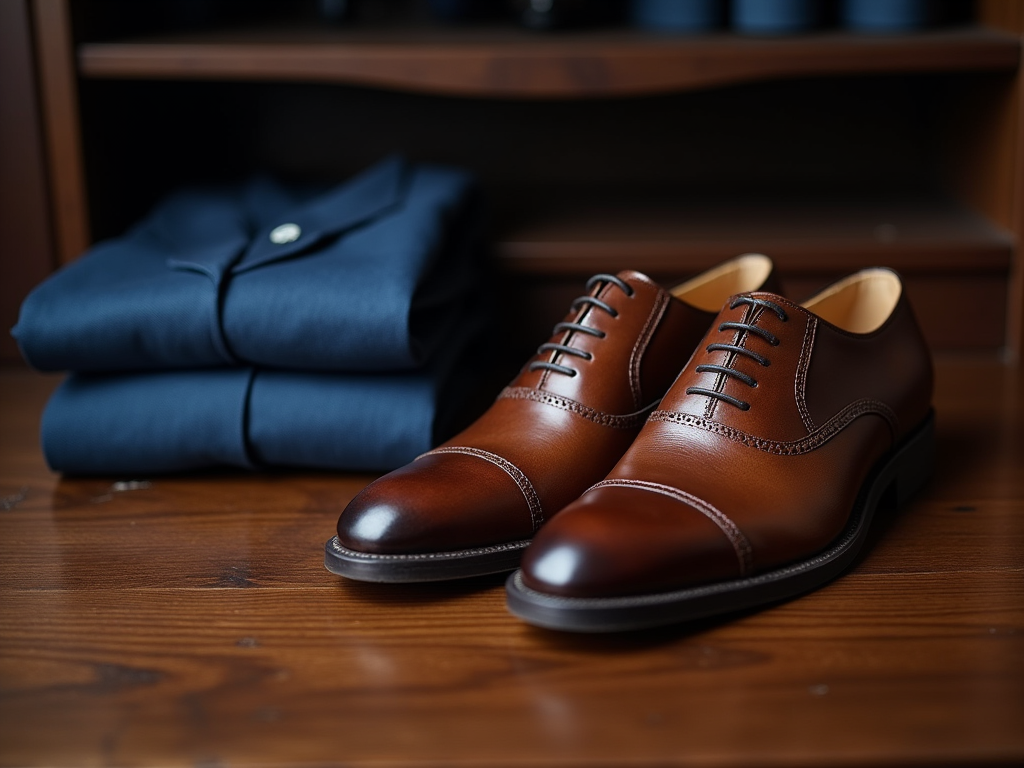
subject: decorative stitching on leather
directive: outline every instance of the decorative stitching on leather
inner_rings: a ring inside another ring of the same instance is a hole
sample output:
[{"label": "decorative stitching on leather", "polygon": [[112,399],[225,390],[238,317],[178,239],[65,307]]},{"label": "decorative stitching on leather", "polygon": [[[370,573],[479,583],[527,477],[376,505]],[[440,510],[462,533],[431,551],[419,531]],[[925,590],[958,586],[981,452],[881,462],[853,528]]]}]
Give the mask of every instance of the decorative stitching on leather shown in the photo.
[{"label": "decorative stitching on leather", "polygon": [[506,398],[528,400],[548,405],[575,413],[580,416],[600,425],[620,429],[630,429],[640,427],[646,420],[648,413],[660,403],[660,399],[634,413],[622,415],[615,415],[596,410],[577,401],[532,388],[526,387],[507,387],[499,394],[498,399]]},{"label": "decorative stitching on leather", "polygon": [[642,489],[662,494],[693,508],[705,516],[718,526],[727,537],[735,552],[739,563],[740,577],[752,571],[752,548],[750,543],[734,521],[708,502],[696,496],[673,487],[648,481],[624,479],[602,480],[587,491],[603,487],[626,487]]},{"label": "decorative stitching on leather", "polygon": [[668,305],[668,294],[659,290],[656,301],[632,350],[629,366],[629,378],[635,408],[640,408],[643,401],[640,379],[640,364],[655,330],[659,325]]},{"label": "decorative stitching on leather", "polygon": [[854,420],[865,415],[878,415],[886,420],[894,441],[898,433],[898,420],[891,408],[878,401],[863,399],[850,404],[805,438],[794,441],[774,441],[760,438],[732,427],[697,416],[671,411],[655,411],[650,415],[649,420],[676,423],[701,429],[720,435],[749,447],[773,454],[782,455],[797,455],[813,451],[833,438]]},{"label": "decorative stitching on leather", "polygon": [[501,456],[476,448],[456,446],[436,448],[421,455],[416,459],[435,454],[462,454],[482,459],[491,463],[505,471],[516,483],[523,494],[529,508],[534,532],[538,530],[544,521],[543,509],[538,495],[529,479],[519,468]]},{"label": "decorative stitching on leather", "polygon": [[811,433],[816,429],[806,402],[806,388],[810,359],[817,327],[817,318],[810,315],[806,328],[802,347],[797,367],[795,385],[795,396],[797,408],[806,429]]}]

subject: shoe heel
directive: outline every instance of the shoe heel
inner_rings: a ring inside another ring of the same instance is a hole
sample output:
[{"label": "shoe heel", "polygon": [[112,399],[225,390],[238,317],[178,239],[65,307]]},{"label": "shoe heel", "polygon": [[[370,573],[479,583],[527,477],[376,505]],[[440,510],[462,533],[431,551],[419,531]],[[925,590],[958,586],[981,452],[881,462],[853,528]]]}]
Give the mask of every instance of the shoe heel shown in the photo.
[{"label": "shoe heel", "polygon": [[893,463],[894,475],[890,489],[897,509],[903,507],[927,484],[932,475],[934,454],[934,412],[932,412],[921,426],[916,430],[899,451]]}]

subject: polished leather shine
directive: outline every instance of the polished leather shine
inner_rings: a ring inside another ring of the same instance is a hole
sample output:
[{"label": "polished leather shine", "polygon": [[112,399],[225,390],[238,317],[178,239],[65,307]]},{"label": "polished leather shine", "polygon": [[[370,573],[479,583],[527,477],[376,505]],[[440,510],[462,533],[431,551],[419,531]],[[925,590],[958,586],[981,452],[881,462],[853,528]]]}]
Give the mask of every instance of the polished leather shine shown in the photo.
[{"label": "polished leather shine", "polygon": [[687,361],[715,314],[681,301],[640,273],[620,272],[617,281],[599,280],[589,295],[595,302],[577,301],[563,323],[583,325],[589,332],[558,327],[547,345],[572,347],[576,354],[543,347],[479,419],[460,434],[406,466],[370,484],[348,506],[338,521],[338,544],[352,553],[388,556],[481,549],[529,540],[552,516],[605,476],[626,450]]},{"label": "polished leather shine", "polygon": [[[723,309],[703,342],[632,445],[608,475],[566,508],[536,537],[524,556],[520,578],[527,590],[575,599],[646,595],[750,576],[815,556],[844,530],[858,494],[873,467],[929,416],[933,376],[929,353],[895,273],[876,269],[867,278],[894,282],[898,297],[881,325],[867,332],[852,332],[799,305],[771,293],[753,293],[733,300]],[[751,355],[713,345],[740,347]]]}]

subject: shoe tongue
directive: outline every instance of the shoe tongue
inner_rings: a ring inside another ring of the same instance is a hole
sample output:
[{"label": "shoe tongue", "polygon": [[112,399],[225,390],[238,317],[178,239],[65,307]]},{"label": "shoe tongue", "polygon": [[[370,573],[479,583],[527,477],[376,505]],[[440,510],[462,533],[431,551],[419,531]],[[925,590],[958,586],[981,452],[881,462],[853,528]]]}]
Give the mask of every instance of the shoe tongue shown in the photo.
[{"label": "shoe tongue", "polygon": [[734,320],[737,316],[742,317],[745,312],[751,311],[760,306],[760,310],[772,313],[771,309],[762,305],[755,305],[748,302],[741,302],[734,306],[737,299],[746,298],[777,305],[789,316],[796,314],[805,315],[811,314],[808,310],[779,294],[769,291],[760,290],[758,291],[749,291],[736,294],[727,300],[720,311],[719,318],[732,314]]},{"label": "shoe tongue", "polygon": [[754,298],[773,302],[774,303],[783,303],[788,304],[790,303],[786,298],[779,294],[766,290],[758,290],[754,291],[749,291],[736,294],[738,296],[747,296]]}]

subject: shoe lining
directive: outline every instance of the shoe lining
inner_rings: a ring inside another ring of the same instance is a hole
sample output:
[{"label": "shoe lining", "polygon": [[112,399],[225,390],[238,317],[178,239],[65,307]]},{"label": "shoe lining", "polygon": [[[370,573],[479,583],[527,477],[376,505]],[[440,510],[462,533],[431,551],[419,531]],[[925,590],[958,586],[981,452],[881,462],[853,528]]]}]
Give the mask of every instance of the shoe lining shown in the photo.
[{"label": "shoe lining", "polygon": [[709,312],[718,312],[726,300],[732,295],[756,290],[762,286],[772,269],[772,262],[766,255],[750,253],[739,256],[701,274],[671,289],[671,295],[698,309]]},{"label": "shoe lining", "polygon": [[822,319],[848,332],[861,334],[873,332],[883,325],[897,305],[902,292],[901,280],[889,269],[873,268],[856,273],[836,283],[802,304],[804,308],[815,313]]}]

